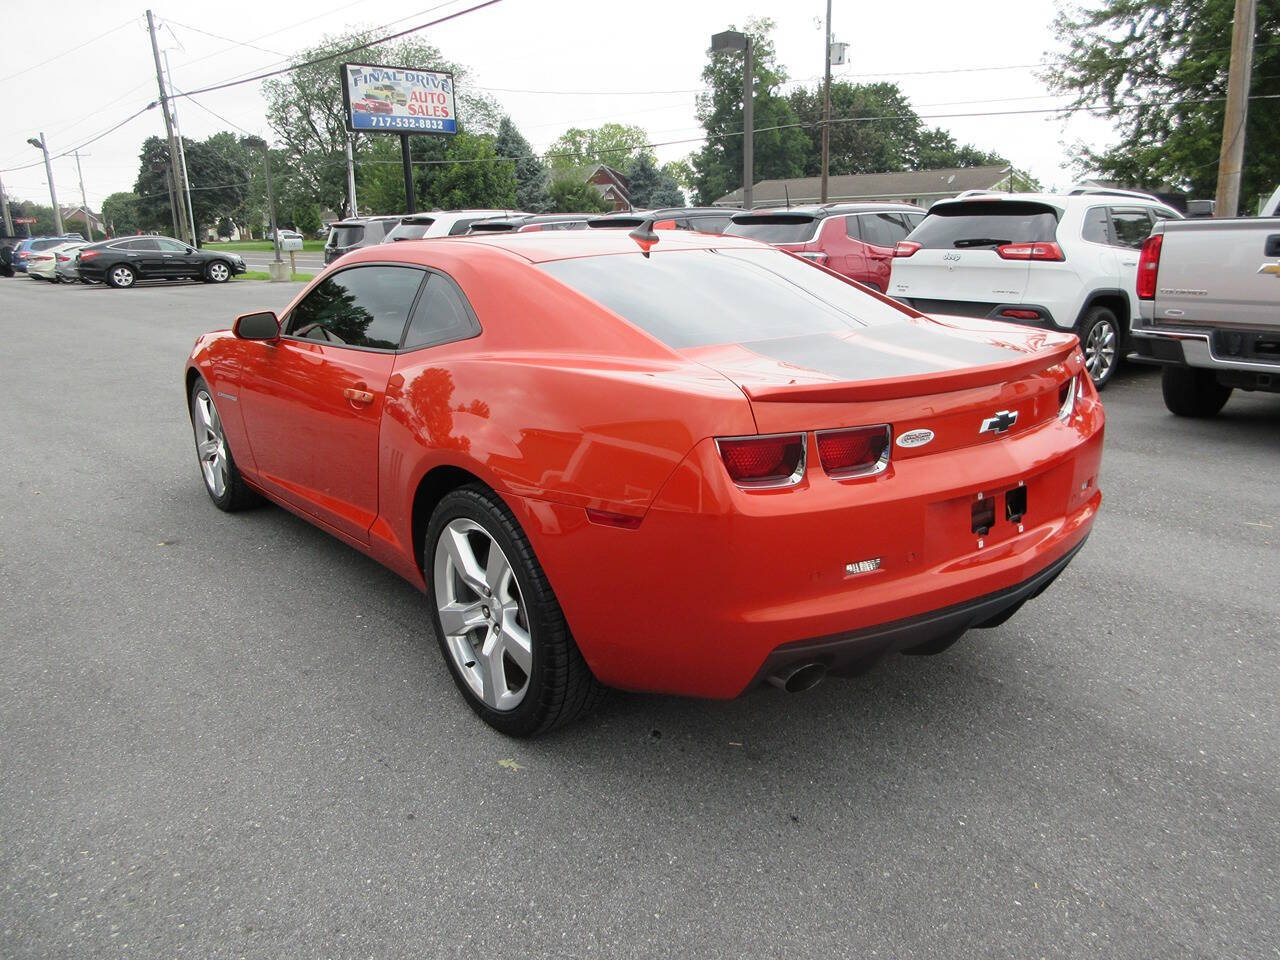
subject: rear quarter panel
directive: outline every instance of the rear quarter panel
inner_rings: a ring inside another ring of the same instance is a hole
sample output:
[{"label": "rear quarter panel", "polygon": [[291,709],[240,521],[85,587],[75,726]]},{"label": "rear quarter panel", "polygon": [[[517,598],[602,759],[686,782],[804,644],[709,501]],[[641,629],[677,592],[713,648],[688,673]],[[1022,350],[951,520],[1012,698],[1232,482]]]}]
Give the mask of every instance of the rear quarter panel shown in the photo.
[{"label": "rear quarter panel", "polygon": [[1280,275],[1258,272],[1263,265],[1280,263],[1280,257],[1265,255],[1268,237],[1280,236],[1280,218],[1247,219],[1168,221],[1163,224],[1164,239],[1160,257],[1154,313],[1156,322],[1223,327],[1280,328]]}]

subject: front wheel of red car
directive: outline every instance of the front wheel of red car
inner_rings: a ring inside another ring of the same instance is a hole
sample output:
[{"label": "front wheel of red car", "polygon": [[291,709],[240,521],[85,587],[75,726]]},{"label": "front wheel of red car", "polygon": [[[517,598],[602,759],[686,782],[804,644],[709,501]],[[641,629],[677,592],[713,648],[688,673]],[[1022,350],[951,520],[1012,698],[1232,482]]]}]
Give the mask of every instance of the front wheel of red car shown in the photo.
[{"label": "front wheel of red car", "polygon": [[190,411],[199,466],[208,493],[215,506],[224,511],[232,512],[260,504],[262,498],[244,482],[228,446],[221,419],[209,388],[203,378],[197,377],[192,386],[190,397]]},{"label": "front wheel of red car", "polygon": [[447,494],[437,506],[428,525],[423,552],[426,581],[438,640],[454,681],[472,709],[487,723],[506,735],[522,737],[540,734],[585,716],[604,694],[574,642],[554,593],[522,530],[501,498],[483,486],[464,486]]}]

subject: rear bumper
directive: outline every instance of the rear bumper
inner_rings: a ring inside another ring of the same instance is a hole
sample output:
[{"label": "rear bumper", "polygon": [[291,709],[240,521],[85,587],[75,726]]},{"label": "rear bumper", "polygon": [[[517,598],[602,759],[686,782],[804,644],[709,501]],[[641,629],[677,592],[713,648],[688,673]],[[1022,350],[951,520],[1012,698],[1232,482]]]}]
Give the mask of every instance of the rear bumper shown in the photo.
[{"label": "rear bumper", "polygon": [[[1065,331],[1073,329],[1071,325],[1061,326],[1055,319],[1051,308],[1040,304],[1020,303],[1001,303],[902,297],[894,298],[923,313],[959,316],[994,320],[1054,331]],[[1006,310],[1036,313],[1035,317],[1003,315]]]},{"label": "rear bumper", "polygon": [[1280,376],[1280,356],[1271,359],[1258,351],[1259,343],[1271,344],[1280,338],[1280,331],[1244,330],[1214,330],[1208,331],[1135,329],[1129,338],[1130,359],[1143,363],[1191,367],[1263,377],[1269,381]]},{"label": "rear bumper", "polygon": [[1053,583],[1084,545],[1083,539],[1066,554],[1025,580],[1011,587],[939,610],[843,635],[785,644],[773,650],[757,674],[753,686],[764,682],[768,677],[809,663],[819,663],[835,674],[851,672],[867,662],[889,653],[957,638],[970,629],[997,626],[1009,619],[1027,601],[1036,597]]}]

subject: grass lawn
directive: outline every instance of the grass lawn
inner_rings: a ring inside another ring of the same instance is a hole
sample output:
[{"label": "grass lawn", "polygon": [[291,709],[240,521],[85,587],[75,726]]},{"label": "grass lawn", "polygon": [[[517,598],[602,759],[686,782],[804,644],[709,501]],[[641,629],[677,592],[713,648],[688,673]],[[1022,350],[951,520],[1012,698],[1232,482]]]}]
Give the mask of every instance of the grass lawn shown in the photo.
[{"label": "grass lawn", "polygon": [[[213,250],[240,251],[269,252],[274,251],[274,243],[269,240],[209,242],[204,243],[204,249]],[[326,241],[318,239],[303,239],[303,252],[322,252]]]},{"label": "grass lawn", "polygon": [[[270,280],[268,272],[263,271],[247,271],[233,278],[237,280],[266,281]],[[291,278],[293,281],[302,282],[308,282],[314,278],[315,274],[305,273],[294,273]]]}]

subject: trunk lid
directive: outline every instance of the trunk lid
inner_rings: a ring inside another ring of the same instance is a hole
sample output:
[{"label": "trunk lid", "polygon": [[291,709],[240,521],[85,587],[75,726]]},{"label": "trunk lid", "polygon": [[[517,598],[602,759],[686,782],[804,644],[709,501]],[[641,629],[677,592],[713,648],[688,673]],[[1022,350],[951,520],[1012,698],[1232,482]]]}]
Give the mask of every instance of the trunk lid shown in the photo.
[{"label": "trunk lid", "polygon": [[[750,400],[759,433],[764,434],[889,423],[895,439],[915,430],[933,431],[933,439],[917,446],[896,446],[894,458],[914,457],[985,442],[1029,430],[1057,416],[1060,386],[1079,370],[1075,337],[988,321],[915,318],[902,323],[843,333],[820,333],[763,341],[690,348],[681,352],[732,380]],[[1005,431],[981,430],[984,421],[1002,412],[1017,416]]]}]

